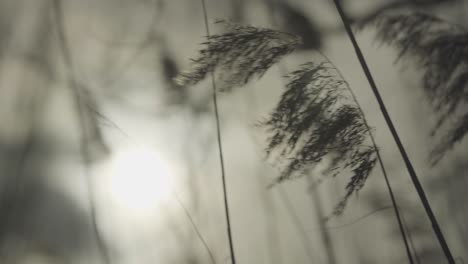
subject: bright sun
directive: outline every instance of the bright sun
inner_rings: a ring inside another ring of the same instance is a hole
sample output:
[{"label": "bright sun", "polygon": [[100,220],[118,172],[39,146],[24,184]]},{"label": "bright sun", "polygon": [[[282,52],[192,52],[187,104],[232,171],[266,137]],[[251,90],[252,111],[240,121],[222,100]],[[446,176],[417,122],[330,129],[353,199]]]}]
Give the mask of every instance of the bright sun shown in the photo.
[{"label": "bright sun", "polygon": [[120,206],[123,206],[130,210],[141,212],[148,211],[155,208],[163,203],[168,201],[172,193],[172,181],[175,173],[168,160],[158,153],[149,149],[141,148],[128,148],[114,154],[107,172],[106,188],[111,199]]}]

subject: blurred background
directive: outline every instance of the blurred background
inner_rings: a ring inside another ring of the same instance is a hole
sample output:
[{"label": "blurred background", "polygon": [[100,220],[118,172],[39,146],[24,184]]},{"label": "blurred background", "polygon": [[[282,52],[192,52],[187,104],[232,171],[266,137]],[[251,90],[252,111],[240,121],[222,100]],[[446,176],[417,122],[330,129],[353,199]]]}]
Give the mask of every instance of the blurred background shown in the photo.
[{"label": "blurred background", "polygon": [[[0,0],[0,264],[62,264],[230,263],[222,191],[219,157],[210,83],[206,81],[192,87],[179,87],[172,80],[181,71],[188,68],[206,34],[201,0]],[[372,126],[393,186],[418,263],[444,263],[444,258],[357,60],[332,1],[322,0],[206,0],[209,21],[213,32],[219,31],[215,19],[230,19],[236,22],[278,29],[300,35],[305,45],[273,68],[260,80],[232,92],[219,94],[221,129],[234,248],[239,264],[273,263],[407,263],[406,255],[381,172],[375,169],[362,191],[351,199],[343,215],[324,222],[342,196],[347,181],[345,177],[329,179],[313,188],[306,177],[268,188],[279,172],[264,160],[265,134],[254,125],[273,109],[284,87],[284,74],[304,62],[316,59],[318,48],[337,65],[356,93]],[[434,119],[420,87],[420,73],[412,63],[394,64],[397,52],[374,41],[374,32],[370,29],[356,33],[392,116],[419,174],[457,262],[462,264],[468,257],[468,226],[466,140],[454,148],[435,168],[428,165],[427,154],[432,146],[429,131]],[[462,25],[467,23],[468,4],[463,1],[342,0],[344,7],[353,21],[364,21],[390,8],[421,10]]]}]

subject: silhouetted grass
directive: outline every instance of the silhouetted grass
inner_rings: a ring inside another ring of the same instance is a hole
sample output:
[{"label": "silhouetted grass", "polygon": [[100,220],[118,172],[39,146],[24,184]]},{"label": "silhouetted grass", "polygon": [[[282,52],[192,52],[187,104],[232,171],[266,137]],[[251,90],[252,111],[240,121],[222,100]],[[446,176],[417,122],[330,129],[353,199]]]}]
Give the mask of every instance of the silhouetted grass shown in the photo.
[{"label": "silhouetted grass", "polygon": [[198,57],[192,60],[192,65],[191,69],[181,74],[175,79],[178,84],[182,86],[187,86],[194,85],[204,79],[210,73],[215,73],[218,90],[227,91],[234,87],[239,87],[245,85],[254,77],[260,77],[274,64],[284,56],[292,52],[300,43],[300,39],[296,36],[291,34],[269,29],[235,24],[222,20],[216,23],[221,23],[226,29],[226,33],[211,35],[206,37],[206,42],[202,43],[203,47],[199,52]]},{"label": "silhouetted grass", "polygon": [[376,156],[375,149],[369,139],[368,130],[358,107],[348,100],[346,95],[347,91],[346,84],[326,62],[318,63],[310,62],[303,65],[300,69],[293,72],[288,76],[289,81],[279,103],[269,117],[260,123],[270,134],[269,143],[266,149],[267,155],[280,160],[280,174],[276,181],[278,183],[291,178],[300,177],[308,173],[308,170],[321,163],[326,167],[325,174],[332,176],[336,176],[340,174],[348,174],[350,178],[346,187],[346,193],[332,213],[337,216],[342,213],[350,196],[361,189],[376,163]]},{"label": "silhouetted grass", "polygon": [[468,33],[462,26],[451,24],[434,16],[418,12],[407,14],[390,14],[380,16],[371,21],[372,25],[377,28],[377,39],[398,49],[398,59],[408,57],[423,69],[422,86],[434,110],[438,115],[438,120],[432,131],[433,136],[442,131],[441,127],[451,122],[447,120],[454,120],[450,125],[448,131],[444,131],[442,137],[433,149],[431,156],[431,160],[434,165],[456,144],[462,140],[468,131],[468,113],[464,107],[468,101],[468,91],[466,87],[468,80]]}]

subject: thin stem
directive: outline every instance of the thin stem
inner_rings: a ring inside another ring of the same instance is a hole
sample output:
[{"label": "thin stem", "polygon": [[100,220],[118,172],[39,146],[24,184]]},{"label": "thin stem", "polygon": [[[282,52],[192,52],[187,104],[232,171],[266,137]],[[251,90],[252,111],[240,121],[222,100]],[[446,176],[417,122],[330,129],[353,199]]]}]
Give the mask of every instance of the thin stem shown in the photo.
[{"label": "thin stem", "polygon": [[348,36],[351,41],[362,68],[367,79],[375,96],[385,120],[394,139],[405,164],[413,184],[417,192],[432,226],[433,230],[444,253],[449,264],[456,264],[448,245],[442,232],[421,184],[415,170],[403,145],[388,112],[372,75],[362,52],[353,33],[349,22],[339,0],[334,0],[335,5],[342,21]]},{"label": "thin stem", "polygon": [[349,85],[341,72],[325,54],[319,51],[319,52],[334,68],[338,74],[341,79],[346,83],[346,87],[358,109],[363,120],[365,126],[375,150],[379,165],[383,174],[385,181],[394,210],[395,214],[398,224],[400,233],[403,240],[409,263],[413,264],[414,262],[405,230],[402,221],[401,213],[400,213],[396,199],[393,192],[393,188],[391,186],[379,149],[377,146],[375,138],[368,123],[363,110],[354,92]]},{"label": "thin stem", "polygon": [[414,253],[415,263],[417,264],[421,264],[420,258],[418,254],[412,238],[410,232],[409,234],[409,230],[406,219],[405,219],[404,215],[402,215],[402,219],[403,225],[404,226],[406,231],[408,234],[408,240],[412,250]]},{"label": "thin stem", "polygon": [[90,214],[91,222],[99,251],[104,262],[107,264],[111,263],[109,251],[100,231],[97,220],[95,200],[91,174],[89,168],[89,163],[91,162],[91,158],[89,154],[89,138],[87,134],[88,129],[86,123],[84,114],[85,108],[82,101],[83,100],[79,84],[75,77],[75,72],[72,60],[71,52],[70,52],[65,34],[65,31],[62,11],[61,0],[53,0],[54,17],[56,21],[56,27],[60,43],[61,50],[64,61],[68,68],[68,81],[72,89],[75,105],[77,109],[79,124],[81,129],[80,144],[80,151],[85,163],[86,185],[88,193],[88,200],[90,208]]},{"label": "thin stem", "polygon": [[[212,92],[213,98],[213,104],[215,116],[217,139],[219,154],[221,170],[222,182],[224,201],[225,211],[227,226],[227,230],[229,246],[231,256],[232,264],[236,264],[236,261],[234,252],[232,234],[231,229],[229,209],[228,203],[225,172],[223,152],[222,145],[221,136],[220,121],[218,109],[217,98],[217,91],[214,73],[211,73]],[[207,10],[205,0],[201,0],[203,11],[205,27],[208,38],[210,35]]]},{"label": "thin stem", "polygon": [[181,208],[182,208],[185,214],[192,226],[197,236],[203,245],[209,255],[211,263],[216,264],[215,260],[214,255],[208,245],[195,222],[188,209],[183,203],[175,192],[173,194]]}]

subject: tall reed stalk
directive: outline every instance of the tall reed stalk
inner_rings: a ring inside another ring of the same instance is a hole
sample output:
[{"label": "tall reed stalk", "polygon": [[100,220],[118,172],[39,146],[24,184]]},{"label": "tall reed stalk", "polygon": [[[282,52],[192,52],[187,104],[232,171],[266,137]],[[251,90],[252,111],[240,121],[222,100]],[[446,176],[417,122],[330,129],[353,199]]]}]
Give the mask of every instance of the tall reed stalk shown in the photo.
[{"label": "tall reed stalk", "polygon": [[413,184],[422,203],[426,213],[432,225],[433,230],[442,249],[449,264],[456,263],[444,236],[440,228],[437,220],[432,210],[432,208],[428,200],[410,159],[392,121],[381,96],[370,70],[359,46],[352,30],[351,25],[344,11],[340,0],[333,0],[337,10],[345,28],[347,35],[351,41],[359,61],[366,77],[371,87],[373,93],[378,103],[385,120],[402,157]]},{"label": "tall reed stalk", "polygon": [[[228,240],[231,260],[232,264],[236,264],[236,260],[235,255],[232,235],[231,224],[228,200],[224,162],[222,143],[221,136],[220,121],[218,108],[217,97],[217,91],[214,73],[211,71],[210,75],[212,87],[212,94],[215,117],[216,128],[217,140],[219,155],[221,169],[221,173],[223,193],[224,199],[225,215],[226,219]],[[205,0],[201,0],[203,12],[205,28],[207,36],[210,37],[210,32],[208,18],[208,14],[206,6]]]}]

